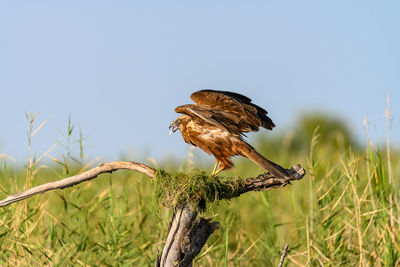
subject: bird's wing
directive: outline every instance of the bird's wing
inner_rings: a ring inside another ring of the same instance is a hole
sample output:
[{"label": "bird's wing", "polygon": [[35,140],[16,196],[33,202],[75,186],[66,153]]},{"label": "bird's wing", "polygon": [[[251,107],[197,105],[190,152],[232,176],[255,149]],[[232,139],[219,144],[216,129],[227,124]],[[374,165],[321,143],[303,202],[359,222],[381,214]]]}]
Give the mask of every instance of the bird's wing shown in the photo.
[{"label": "bird's wing", "polygon": [[220,91],[207,89],[194,92],[191,96],[192,100],[199,105],[204,105],[211,106],[214,108],[219,109],[227,113],[235,114],[239,116],[240,120],[238,124],[239,129],[243,132],[256,131],[258,130],[260,126],[271,130],[275,125],[267,115],[269,113],[264,109],[252,103],[250,98],[237,93],[226,91]]},{"label": "bird's wing", "polygon": [[175,112],[188,115],[194,119],[199,119],[206,123],[207,123],[216,127],[234,134],[243,135],[241,130],[236,126],[240,120],[240,116],[236,114],[228,113],[222,110],[209,106],[196,105],[188,104],[189,105],[184,105],[176,107]]}]

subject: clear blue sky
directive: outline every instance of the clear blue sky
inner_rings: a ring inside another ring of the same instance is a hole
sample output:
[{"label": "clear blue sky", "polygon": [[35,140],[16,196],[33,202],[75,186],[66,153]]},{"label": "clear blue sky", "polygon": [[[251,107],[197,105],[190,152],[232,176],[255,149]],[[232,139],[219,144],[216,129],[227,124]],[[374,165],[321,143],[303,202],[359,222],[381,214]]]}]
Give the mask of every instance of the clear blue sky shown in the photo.
[{"label": "clear blue sky", "polygon": [[[159,160],[170,154],[183,155],[189,149],[178,134],[168,136],[168,125],[177,115],[173,112],[176,106],[190,102],[190,93],[203,88],[223,89],[243,93],[268,110],[278,126],[275,134],[283,134],[288,131],[301,111],[328,112],[343,117],[360,140],[364,140],[363,119],[368,114],[373,139],[384,138],[386,133],[385,111],[386,107],[386,94],[390,95],[392,106],[392,139],[400,143],[400,1],[366,1],[357,1],[0,1],[0,111],[1,115],[0,154],[5,153],[19,160],[26,157],[27,145],[25,112],[39,112],[36,126],[48,118],[47,123],[33,139],[33,149],[39,156],[61,138],[58,129],[65,129],[70,114],[77,130],[81,129],[86,137],[86,152],[90,158],[116,159],[122,154],[129,155],[131,160],[137,160],[145,154]],[[56,157],[63,150],[59,148],[52,153]],[[270,134],[267,130],[257,134]]]}]

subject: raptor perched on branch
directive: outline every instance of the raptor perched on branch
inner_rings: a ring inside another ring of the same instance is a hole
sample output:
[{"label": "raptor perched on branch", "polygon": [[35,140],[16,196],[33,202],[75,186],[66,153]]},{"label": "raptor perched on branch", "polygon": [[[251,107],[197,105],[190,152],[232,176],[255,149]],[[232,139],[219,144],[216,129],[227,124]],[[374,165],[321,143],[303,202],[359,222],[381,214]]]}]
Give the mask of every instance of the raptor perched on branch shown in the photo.
[{"label": "raptor perched on branch", "polygon": [[250,159],[261,167],[278,177],[287,179],[290,175],[280,166],[270,161],[257,152],[256,150],[243,139],[245,137],[244,133],[254,131],[258,131],[261,126],[271,131],[275,126],[272,120],[267,116],[268,112],[264,109],[252,103],[250,98],[234,92],[211,90],[202,90],[193,93],[190,98],[197,104],[189,104],[176,107],[175,112],[183,114],[176,119],[170,126],[170,133],[174,132],[179,129],[185,142],[191,144],[200,148],[207,153],[214,155],[216,161],[212,176],[214,176],[224,169],[232,168],[233,164],[230,158],[237,155],[243,156]]}]

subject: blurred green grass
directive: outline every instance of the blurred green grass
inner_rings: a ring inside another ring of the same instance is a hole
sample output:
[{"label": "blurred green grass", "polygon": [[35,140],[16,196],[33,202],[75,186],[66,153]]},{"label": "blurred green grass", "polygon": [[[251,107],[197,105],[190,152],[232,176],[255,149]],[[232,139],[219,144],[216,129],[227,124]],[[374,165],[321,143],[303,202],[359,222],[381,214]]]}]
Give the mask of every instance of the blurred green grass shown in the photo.
[{"label": "blurred green grass", "polygon": [[[365,147],[355,143],[348,129],[339,120],[309,116],[300,120],[293,133],[274,139],[259,139],[252,143],[262,154],[286,167],[299,163],[307,170],[307,175],[300,181],[294,182],[292,186],[264,192],[251,192],[229,201],[221,201],[209,206],[205,215],[220,223],[220,229],[213,234],[195,261],[195,266],[277,266],[285,243],[291,244],[284,266],[398,266],[400,259],[400,206],[398,202],[400,166],[400,153],[392,148],[379,146],[371,142]],[[61,266],[145,266],[154,265],[155,254],[162,249],[172,211],[156,204],[153,182],[143,175],[127,171],[119,171],[112,174],[104,174],[94,180],[66,189],[45,193],[0,209],[0,266],[38,266],[42,265]],[[88,168],[79,149],[80,160],[74,160],[69,148],[74,144],[80,146],[81,142],[72,142],[73,127],[70,120],[66,136],[66,156],[57,163],[46,165],[33,159],[26,169],[15,168],[4,158],[0,160],[0,199],[4,198],[25,188],[70,176]],[[227,176],[250,177],[264,171],[247,159],[236,159],[236,169],[221,173]],[[196,156],[190,155],[181,166],[159,162],[158,166],[176,170],[180,168],[201,167],[211,172],[212,166],[198,166]]]}]

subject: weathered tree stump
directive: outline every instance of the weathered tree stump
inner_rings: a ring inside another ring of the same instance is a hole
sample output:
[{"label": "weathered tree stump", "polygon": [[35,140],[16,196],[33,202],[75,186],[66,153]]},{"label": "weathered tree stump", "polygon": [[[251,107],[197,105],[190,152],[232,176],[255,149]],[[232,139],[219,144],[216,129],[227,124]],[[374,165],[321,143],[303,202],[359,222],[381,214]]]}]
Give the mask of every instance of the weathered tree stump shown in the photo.
[{"label": "weathered tree stump", "polygon": [[[171,220],[167,238],[161,257],[156,257],[156,266],[164,267],[175,266],[183,267],[192,266],[193,259],[198,254],[210,235],[219,227],[219,222],[212,222],[208,219],[203,217],[197,218],[198,213],[191,203],[185,203],[175,208],[175,210]],[[274,188],[284,187],[292,181],[302,179],[305,174],[305,170],[299,165],[295,165],[290,169],[286,171],[291,175],[289,180],[276,177],[270,173],[262,174],[256,177],[251,177],[243,179],[238,178],[232,178],[232,184],[240,185],[236,190],[227,194],[220,194],[220,199],[227,199],[240,196],[242,194],[251,191],[265,191]],[[241,179],[241,183],[235,183],[237,179]],[[221,191],[224,192],[229,191],[222,188]],[[225,186],[230,187],[229,183]]]},{"label": "weathered tree stump", "polygon": [[196,218],[198,214],[196,210],[191,205],[185,204],[175,208],[173,216],[170,223],[167,239],[162,252],[161,257],[157,257],[156,262],[156,266],[191,266],[194,258],[200,251],[206,242],[208,238],[215,230],[219,228],[219,223],[215,222],[212,222],[208,219],[200,217],[201,218]]}]

